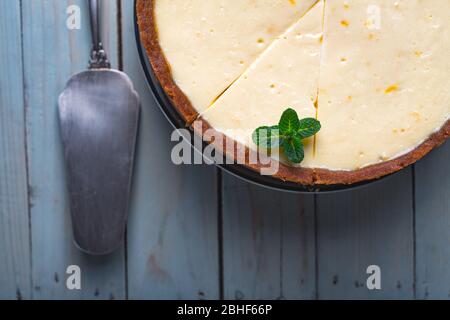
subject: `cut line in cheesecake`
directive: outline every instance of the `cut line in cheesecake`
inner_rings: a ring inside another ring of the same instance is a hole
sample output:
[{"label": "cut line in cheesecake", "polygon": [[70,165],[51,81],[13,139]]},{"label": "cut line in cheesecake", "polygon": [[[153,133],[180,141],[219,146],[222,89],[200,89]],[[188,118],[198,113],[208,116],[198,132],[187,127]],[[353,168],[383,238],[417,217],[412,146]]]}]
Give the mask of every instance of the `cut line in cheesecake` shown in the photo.
[{"label": "cut line in cheesecake", "polygon": [[[320,65],[320,59],[324,5],[323,1],[319,1],[309,12],[275,40],[228,90],[227,89],[212,106],[200,115],[201,119],[206,121],[211,126],[242,144],[246,145],[255,151],[258,149],[252,140],[252,134],[256,128],[269,125],[277,124],[284,111],[288,108],[294,109],[300,118],[316,118],[316,108],[314,104],[317,97]],[[305,143],[305,158],[303,166],[310,161],[313,156],[313,139],[308,139]],[[287,162],[282,156],[279,160]]]},{"label": "cut line in cheesecake", "polygon": [[[314,9],[320,2],[324,1],[326,0],[315,0],[315,3],[312,4],[302,16],[285,30],[278,36],[272,40],[272,42],[261,52],[260,53],[247,67],[247,68],[240,73],[220,94],[216,96],[205,111],[206,111],[211,107],[213,106],[216,101],[220,99],[220,97],[224,95],[229,88],[241,78],[249,69],[254,64],[259,60],[261,56],[270,49],[276,41],[295,25],[299,23],[302,19],[310,13],[310,11]],[[298,2],[295,0],[289,0],[290,3],[295,6]],[[201,116],[199,113],[199,117]]]},{"label": "cut line in cheesecake", "polygon": [[[274,40],[310,9],[318,0],[304,0],[293,3],[287,0],[235,0],[231,1],[215,0],[208,1],[200,0],[174,0],[170,1],[148,0],[138,0],[138,22],[144,32],[142,41],[153,47],[153,52],[147,52],[152,58],[152,67],[163,72],[157,72],[157,76],[164,86],[168,88],[171,97],[183,93],[181,113],[188,123],[192,121],[197,113],[204,112],[211,104],[232,82],[236,80]],[[170,76],[164,76],[165,72],[170,72]]]},{"label": "cut line in cheesecake", "polygon": [[[317,86],[317,91],[316,98],[314,102],[314,104],[316,111],[316,120],[320,121],[319,116],[319,110],[320,88],[320,82],[322,66],[324,54],[325,40],[325,34],[326,36],[325,27],[326,12],[327,4],[327,0],[323,0],[323,5],[322,26],[322,35],[321,42],[320,59],[319,74]],[[317,152],[317,133],[313,138],[313,157],[315,157]]]}]

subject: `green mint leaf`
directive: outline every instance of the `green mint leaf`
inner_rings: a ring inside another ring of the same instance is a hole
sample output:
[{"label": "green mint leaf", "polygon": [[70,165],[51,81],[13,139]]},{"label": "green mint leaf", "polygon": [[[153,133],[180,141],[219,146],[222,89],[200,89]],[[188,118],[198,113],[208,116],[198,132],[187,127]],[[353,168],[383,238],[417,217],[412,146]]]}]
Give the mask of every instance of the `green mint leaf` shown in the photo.
[{"label": "green mint leaf", "polygon": [[287,135],[292,135],[297,132],[300,128],[300,121],[296,111],[292,109],[288,108],[283,114],[279,123],[279,128],[282,134]]},{"label": "green mint leaf", "polygon": [[301,139],[305,139],[313,136],[317,134],[321,129],[321,123],[317,120],[313,118],[306,118],[301,120],[300,119],[300,123],[298,132],[297,132]]},{"label": "green mint leaf", "polygon": [[281,146],[284,153],[291,163],[298,164],[304,160],[305,155],[302,140],[315,135],[321,130],[321,123],[317,120],[313,118],[307,118],[300,120],[295,110],[289,108],[282,115],[278,126],[266,126],[258,128],[253,132],[252,139],[257,146],[265,148],[270,151],[273,148],[277,148]]},{"label": "green mint leaf", "polygon": [[284,140],[283,144],[284,152],[287,157],[292,163],[297,164],[301,163],[303,161],[304,157],[304,149],[303,144],[300,137],[298,136],[294,136],[288,138]]},{"label": "green mint leaf", "polygon": [[274,126],[270,127],[264,126],[255,130],[252,136],[253,141],[257,146],[269,149],[279,147],[282,142],[282,137],[278,126]]}]

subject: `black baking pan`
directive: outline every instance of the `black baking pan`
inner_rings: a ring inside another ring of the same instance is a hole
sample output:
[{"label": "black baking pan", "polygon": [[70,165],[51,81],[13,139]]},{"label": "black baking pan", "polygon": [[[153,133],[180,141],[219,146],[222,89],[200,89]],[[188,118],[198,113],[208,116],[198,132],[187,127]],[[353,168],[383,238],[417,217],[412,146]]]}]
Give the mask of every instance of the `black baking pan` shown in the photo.
[{"label": "black baking pan", "polygon": [[[266,187],[279,190],[302,193],[321,193],[343,191],[357,188],[368,185],[380,180],[373,180],[351,185],[324,185],[308,186],[282,180],[268,176],[264,176],[242,165],[235,164],[231,165],[227,164],[216,165],[231,174],[252,183]],[[136,5],[136,0],[135,1],[134,20],[136,41],[140,59],[148,84],[158,105],[173,127],[177,129],[186,129],[186,123],[173,105],[160,84],[154,73],[145,50],[142,45],[139,32],[139,27],[137,22]],[[204,147],[207,145],[205,142]]]}]

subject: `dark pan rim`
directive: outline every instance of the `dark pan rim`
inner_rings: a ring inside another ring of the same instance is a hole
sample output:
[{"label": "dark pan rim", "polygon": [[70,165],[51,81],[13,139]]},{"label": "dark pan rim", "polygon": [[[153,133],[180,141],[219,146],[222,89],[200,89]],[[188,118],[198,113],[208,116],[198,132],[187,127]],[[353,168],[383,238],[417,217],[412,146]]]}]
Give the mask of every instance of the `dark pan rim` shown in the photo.
[{"label": "dark pan rim", "polygon": [[[324,185],[308,186],[292,182],[282,180],[269,176],[264,176],[242,165],[235,164],[231,165],[227,164],[216,164],[216,166],[237,177],[251,183],[268,188],[284,191],[309,194],[320,193],[329,193],[354,190],[370,185],[394,174],[392,174],[382,177],[382,178],[349,185]],[[175,129],[186,129],[185,122],[172,103],[161,86],[154,73],[144,48],[142,46],[136,10],[136,0],[134,0],[134,25],[137,48],[141,64],[148,84],[151,90],[153,96],[159,108],[163,113],[167,119]],[[203,147],[209,145],[205,142]],[[196,147],[191,144],[194,149]]]}]

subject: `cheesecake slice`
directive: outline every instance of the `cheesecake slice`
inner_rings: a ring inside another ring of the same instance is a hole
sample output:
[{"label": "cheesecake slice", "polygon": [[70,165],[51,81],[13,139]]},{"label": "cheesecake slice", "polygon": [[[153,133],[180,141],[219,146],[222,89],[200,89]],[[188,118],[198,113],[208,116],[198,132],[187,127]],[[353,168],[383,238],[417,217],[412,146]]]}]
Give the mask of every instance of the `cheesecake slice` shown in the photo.
[{"label": "cheesecake slice", "polygon": [[[201,116],[210,126],[254,150],[258,149],[252,140],[252,133],[258,127],[277,124],[282,113],[288,108],[294,109],[298,114],[300,118],[316,118],[316,103],[319,77],[324,5],[321,0],[317,5],[283,34],[278,37],[272,44],[226,92],[206,111]],[[313,160],[313,138],[305,142],[305,159],[302,164],[303,167],[309,167],[309,163]]]}]

